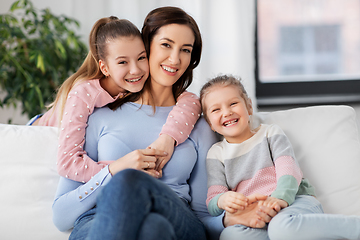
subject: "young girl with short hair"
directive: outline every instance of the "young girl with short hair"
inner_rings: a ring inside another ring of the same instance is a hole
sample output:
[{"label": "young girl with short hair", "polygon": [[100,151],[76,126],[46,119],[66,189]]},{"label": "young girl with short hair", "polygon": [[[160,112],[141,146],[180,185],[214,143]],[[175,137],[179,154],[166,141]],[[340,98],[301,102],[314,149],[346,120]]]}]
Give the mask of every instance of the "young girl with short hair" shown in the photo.
[{"label": "young girl with short hair", "polygon": [[251,202],[249,198],[255,194],[261,194],[267,197],[262,204],[279,212],[270,220],[268,225],[254,218],[250,220],[249,225],[243,225],[239,224],[227,227],[222,233],[220,239],[356,239],[360,239],[360,216],[346,216],[331,214],[324,214],[320,203],[315,197],[315,192],[308,180],[304,178],[295,156],[290,142],[283,131],[276,125],[261,124],[258,128],[252,129],[250,122],[250,117],[253,112],[252,103],[240,81],[232,76],[222,75],[211,80],[202,87],[200,94],[200,99],[205,118],[213,130],[223,136],[223,140],[213,145],[209,150],[207,157],[208,187],[207,204],[210,215],[218,216],[225,210],[227,214],[232,214],[246,209]]}]

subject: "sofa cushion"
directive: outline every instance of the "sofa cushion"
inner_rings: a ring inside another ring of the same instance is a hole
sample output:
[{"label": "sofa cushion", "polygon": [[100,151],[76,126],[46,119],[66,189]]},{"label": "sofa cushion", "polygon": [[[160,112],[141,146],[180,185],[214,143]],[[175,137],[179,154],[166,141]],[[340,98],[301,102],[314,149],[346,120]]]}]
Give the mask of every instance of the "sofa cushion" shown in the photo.
[{"label": "sofa cushion", "polygon": [[281,127],[292,143],[296,156],[304,175],[316,189],[317,197],[322,204],[325,212],[330,213],[340,213],[348,215],[360,215],[360,204],[357,202],[360,197],[360,144],[355,112],[353,108],[346,106],[317,106],[313,107],[300,108],[269,113],[256,113],[253,117],[253,127],[257,126],[261,123],[275,123]]},{"label": "sofa cushion", "polygon": [[57,128],[47,127],[40,127],[20,126],[0,124],[0,190],[1,194],[0,215],[0,239],[67,239],[69,234],[60,232],[55,227],[52,221],[52,212],[51,208],[59,178],[56,170],[57,136]]}]

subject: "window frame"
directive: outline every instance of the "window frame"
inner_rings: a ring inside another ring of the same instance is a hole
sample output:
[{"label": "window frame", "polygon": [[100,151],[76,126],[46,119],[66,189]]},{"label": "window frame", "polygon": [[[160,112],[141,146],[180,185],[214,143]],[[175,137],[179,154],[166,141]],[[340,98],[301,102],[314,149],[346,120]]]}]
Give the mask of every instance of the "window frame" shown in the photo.
[{"label": "window frame", "polygon": [[256,91],[257,105],[261,106],[296,105],[330,104],[359,103],[360,101],[360,79],[346,79],[326,81],[309,81],[307,80],[303,82],[273,82],[269,83],[261,82],[259,78],[259,65],[258,42],[258,0],[255,0],[255,58],[255,71]]}]

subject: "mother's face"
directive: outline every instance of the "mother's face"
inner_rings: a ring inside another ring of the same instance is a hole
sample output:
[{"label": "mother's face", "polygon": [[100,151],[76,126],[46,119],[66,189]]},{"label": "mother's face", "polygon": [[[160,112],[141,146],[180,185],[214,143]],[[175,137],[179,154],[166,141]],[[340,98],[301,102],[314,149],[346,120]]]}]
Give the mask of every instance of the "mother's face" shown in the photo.
[{"label": "mother's face", "polygon": [[176,24],[170,24],[161,27],[153,38],[150,45],[150,52],[149,61],[151,80],[163,86],[171,86],[181,77],[188,67],[190,63],[195,37],[191,28],[186,25]]}]

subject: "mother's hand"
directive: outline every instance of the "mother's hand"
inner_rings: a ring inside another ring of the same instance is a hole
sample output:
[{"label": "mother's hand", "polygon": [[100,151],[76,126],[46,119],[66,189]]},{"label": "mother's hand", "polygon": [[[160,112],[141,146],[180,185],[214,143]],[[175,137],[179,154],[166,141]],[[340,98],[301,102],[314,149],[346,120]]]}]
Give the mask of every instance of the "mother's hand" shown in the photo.
[{"label": "mother's hand", "polygon": [[131,152],[113,162],[109,166],[109,170],[112,175],[114,175],[120,171],[129,168],[140,170],[145,172],[152,176],[157,178],[161,176],[160,172],[155,170],[157,158],[166,156],[168,154],[161,150],[153,149],[140,149]]},{"label": "mother's hand", "polygon": [[238,224],[254,228],[262,228],[278,213],[274,209],[263,205],[263,201],[267,199],[267,196],[257,194],[253,194],[255,195],[248,196],[249,201],[249,205],[243,210],[239,210],[232,214],[226,211],[223,222],[225,227],[226,227]]}]

